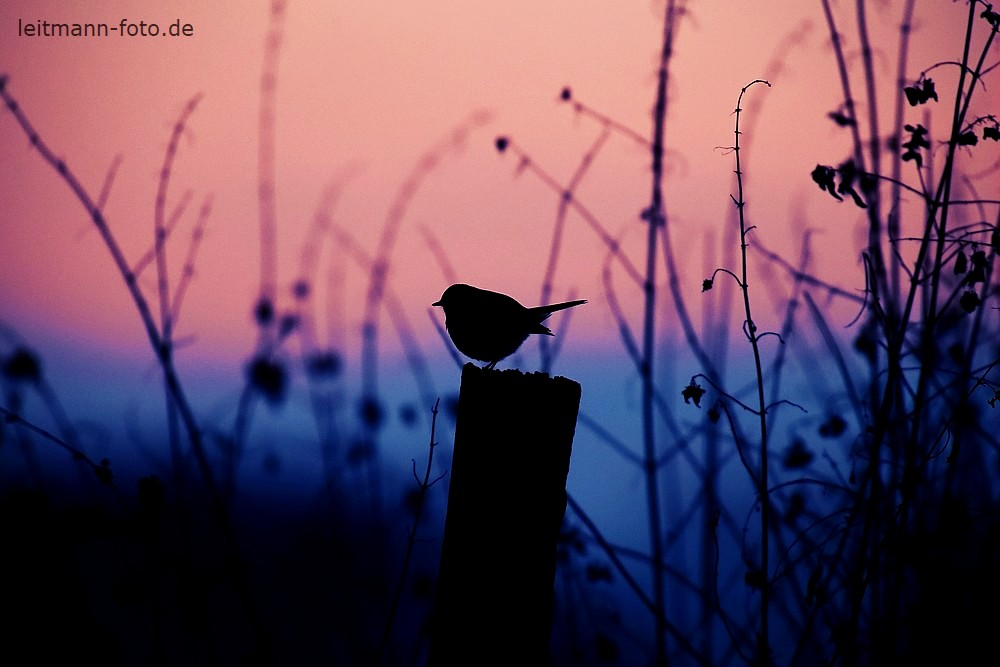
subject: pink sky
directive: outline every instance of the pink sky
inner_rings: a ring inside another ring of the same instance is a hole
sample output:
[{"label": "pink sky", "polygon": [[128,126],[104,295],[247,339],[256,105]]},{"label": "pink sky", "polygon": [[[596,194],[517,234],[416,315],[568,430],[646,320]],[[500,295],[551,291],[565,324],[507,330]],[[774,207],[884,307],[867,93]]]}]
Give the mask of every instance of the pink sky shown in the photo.
[{"label": "pink sky", "polygon": [[[567,84],[589,106],[648,136],[662,21],[662,3],[591,0],[417,3],[383,0],[348,3],[294,0],[288,3],[277,93],[277,179],[279,278],[283,296],[296,276],[303,241],[322,192],[333,177],[351,171],[333,217],[372,253],[390,204],[418,159],[478,109],[492,114],[459,151],[448,151],[411,201],[394,248],[390,280],[426,350],[442,349],[425,311],[447,285],[418,228],[434,233],[462,281],[512,294],[530,306],[537,300],[558,198],[528,172],[515,177],[516,159],[493,151],[493,136],[507,134],[564,183],[601,128],[556,99]],[[116,155],[123,158],[105,213],[132,262],[151,245],[158,173],[173,124],[192,95],[204,94],[180,146],[168,195],[171,208],[188,189],[194,197],[169,247],[172,276],[178,276],[198,207],[207,194],[215,200],[177,336],[198,336],[187,355],[244,357],[253,345],[249,312],[258,290],[257,119],[268,2],[5,1],[0,7],[0,73],[41,135],[95,196]],[[741,86],[763,75],[776,48],[793,33],[802,35],[767,88],[755,87],[747,99],[762,104],[747,159],[749,215],[766,243],[794,258],[803,225],[818,227],[816,269],[846,287],[863,287],[853,240],[860,216],[849,204],[837,205],[808,180],[816,162],[835,164],[846,156],[847,136],[825,117],[840,104],[836,70],[819,3],[766,0],[750,4],[695,2],[678,35],[671,88],[667,204],[693,307],[707,265],[703,240],[710,233],[719,239],[729,204],[732,157],[718,148],[733,143],[732,111]],[[139,321],[107,252],[65,184],[33,151],[11,115],[0,117],[0,299],[3,321],[25,335],[149,354]],[[623,136],[608,142],[577,194],[613,235],[625,231],[625,243],[639,265],[643,230],[637,216],[649,199],[649,153]],[[558,299],[573,291],[594,305],[575,314],[576,345],[618,337],[603,297],[600,269],[605,249],[578,217],[571,214],[555,287]],[[188,38],[19,38],[18,21],[119,22],[123,19],[169,24],[177,19],[194,27]],[[934,2],[925,7],[914,32],[913,72],[955,54],[966,11],[963,3]],[[899,3],[869,3],[888,123]],[[346,337],[355,338],[368,277],[349,264],[343,303]],[[630,315],[639,322],[638,291],[618,277]],[[141,282],[151,298],[156,289],[151,267]],[[950,90],[953,74],[939,70],[940,89]]]}]

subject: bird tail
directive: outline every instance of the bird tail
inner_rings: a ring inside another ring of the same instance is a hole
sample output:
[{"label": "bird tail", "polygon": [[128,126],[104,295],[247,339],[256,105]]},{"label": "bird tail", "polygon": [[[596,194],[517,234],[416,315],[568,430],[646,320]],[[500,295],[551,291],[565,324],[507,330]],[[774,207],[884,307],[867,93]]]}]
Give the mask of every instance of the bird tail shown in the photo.
[{"label": "bird tail", "polygon": [[529,309],[532,312],[540,315],[539,321],[546,319],[551,313],[579,305],[587,303],[587,300],[576,300],[543,306],[540,306]]}]

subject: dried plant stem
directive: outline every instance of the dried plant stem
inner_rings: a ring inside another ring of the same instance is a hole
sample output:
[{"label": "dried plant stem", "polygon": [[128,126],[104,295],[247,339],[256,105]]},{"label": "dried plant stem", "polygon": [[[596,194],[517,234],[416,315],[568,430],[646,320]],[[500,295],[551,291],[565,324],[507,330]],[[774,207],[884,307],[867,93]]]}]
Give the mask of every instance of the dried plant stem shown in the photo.
[{"label": "dried plant stem", "polygon": [[661,232],[667,223],[663,194],[665,132],[670,64],[677,20],[677,2],[669,0],[666,6],[655,103],[653,112],[652,169],[651,202],[644,215],[648,225],[645,274],[643,282],[643,328],[640,373],[642,388],[641,408],[642,416],[643,461],[652,565],[651,569],[653,602],[660,611],[656,618],[655,651],[655,664],[659,667],[666,665],[667,659],[666,631],[667,627],[663,561],[664,557],[663,528],[660,505],[658,456],[656,447],[654,398],[655,394],[654,367],[656,304],[656,269]]},{"label": "dried plant stem", "polygon": [[633,577],[618,555],[620,549],[611,544],[604,536],[596,525],[571,494],[567,493],[567,505],[584,525],[620,574],[625,582],[641,602],[657,619],[662,625],[665,632],[669,633],[677,642],[679,646],[696,659],[698,663],[707,667],[710,663],[706,659],[689,640],[686,635],[666,618],[664,610],[646,595],[641,586]]},{"label": "dried plant stem", "polygon": [[876,88],[876,78],[872,55],[872,47],[868,32],[868,24],[866,12],[866,0],[856,0],[856,12],[865,84],[866,105],[868,114],[868,142],[870,163],[867,171],[876,176],[876,182],[870,190],[866,190],[868,208],[866,210],[869,222],[868,251],[871,255],[876,279],[883,285],[886,281],[886,274],[882,248],[882,224],[880,208],[880,193],[877,177],[881,175],[881,153],[880,149],[882,138],[880,134]]},{"label": "dried plant stem", "polygon": [[[554,279],[560,251],[567,212],[575,191],[592,164],[597,154],[610,136],[610,130],[607,124],[584,155],[570,180],[566,190],[560,198],[550,246],[550,250],[543,279],[539,303],[544,304],[551,303]],[[555,350],[550,349],[549,337],[542,335],[539,339],[541,362],[541,372],[550,373]]]},{"label": "dried plant stem", "polygon": [[0,77],[0,97],[28,137],[31,144],[48,164],[53,167],[77,198],[98,230],[115,264],[136,307],[152,348],[163,371],[167,390],[188,436],[197,464],[217,518],[232,568],[233,581],[255,634],[253,638],[257,655],[263,660],[270,660],[270,639],[255,606],[244,564],[238,556],[238,544],[228,508],[221,494],[205,449],[203,434],[181,384],[171,355],[164,352],[169,349],[157,325],[148,302],[140,289],[136,274],[131,270],[123,252],[101,210],[63,159],[57,157],[39,135],[6,87],[6,79]]},{"label": "dried plant stem", "polygon": [[852,140],[852,152],[857,168],[862,171],[866,171],[864,157],[862,150],[862,140],[857,121],[857,110],[856,103],[852,90],[846,57],[844,53],[841,34],[838,30],[829,0],[821,0],[825,18],[830,34],[831,44],[834,50],[841,87],[844,95],[844,108],[848,117],[855,122],[849,124]]},{"label": "dried plant stem", "polygon": [[[196,108],[201,98],[200,92],[189,100],[174,125],[168,143],[160,173],[154,209],[154,243],[160,315],[161,357],[172,362],[173,352],[173,335],[174,323],[167,258],[166,239],[167,241],[166,212],[167,193],[174,161],[176,157],[180,139],[184,131],[188,119]],[[171,396],[166,380],[164,378],[168,440],[176,486],[179,492],[184,486],[183,463],[183,455],[180,443],[179,428],[176,404]]]},{"label": "dried plant stem", "polygon": [[44,161],[54,168],[80,202],[100,234],[113,260],[137,309],[151,345],[164,372],[168,389],[176,404],[181,420],[184,425],[204,481],[220,516],[226,516],[225,508],[218,490],[205,448],[201,430],[190,406],[171,358],[162,356],[163,341],[148,302],[140,289],[135,273],[131,269],[103,214],[79,180],[62,159],[58,158],[38,134],[16,101],[6,90],[6,80],[0,80],[0,96]]},{"label": "dried plant stem", "polygon": [[[375,256],[368,262],[369,283],[365,301],[362,325],[361,380],[361,400],[370,405],[377,404],[378,350],[379,318],[385,295],[392,255],[399,232],[409,206],[426,179],[439,165],[448,151],[456,151],[464,146],[470,133],[490,120],[490,112],[476,110],[427,151],[421,155],[398,191],[387,213],[381,232]],[[373,456],[367,461],[371,496],[377,516],[382,514],[382,486],[379,455],[374,424],[365,420],[364,425],[373,447]],[[422,366],[422,356],[408,358],[412,362]],[[407,351],[414,349],[404,342]],[[422,370],[417,377],[426,376]]]},{"label": "dried plant stem", "polygon": [[102,210],[106,204],[110,194],[115,178],[123,160],[122,155],[116,155],[106,173],[104,181],[96,202],[97,207]]},{"label": "dried plant stem", "polygon": [[184,298],[195,272],[195,261],[204,233],[208,218],[211,213],[213,200],[212,195],[207,195],[204,199],[197,218],[191,237],[180,280],[174,294],[170,309],[175,328],[179,317]]},{"label": "dried plant stem", "polygon": [[414,516],[408,535],[399,577],[391,602],[378,652],[374,662],[376,666],[382,664],[391,639],[394,625],[405,584],[409,574],[410,563],[417,540],[417,534],[424,509],[428,490],[445,476],[446,472],[431,480],[431,474],[435,449],[437,445],[436,439],[436,425],[439,402],[439,398],[434,404],[432,411],[431,428],[427,462],[422,479],[417,476],[416,461],[413,461],[413,475],[418,487],[418,495],[414,511]]},{"label": "dried plant stem", "polygon": [[[173,208],[169,217],[167,218],[164,226],[165,230],[165,239],[169,240],[192,198],[192,192],[188,190],[183,193],[178,202]],[[132,271],[137,277],[142,275],[146,268],[155,262],[156,258],[157,248],[156,242],[154,236],[154,244],[133,264]],[[103,209],[103,204],[97,207]]]},{"label": "dried plant stem", "polygon": [[[895,245],[900,235],[900,208],[902,204],[902,160],[892,159],[891,171],[890,209],[887,218],[887,229],[889,241],[892,246],[889,291],[894,301],[898,301],[901,283],[901,271],[905,263]],[[897,64],[896,93],[894,102],[893,145],[899,147],[903,140],[905,98],[903,90],[907,83],[906,73],[908,64],[909,48],[914,9],[916,0],[907,0],[900,25],[900,37]]]},{"label": "dried plant stem", "polygon": [[362,396],[373,399],[377,394],[377,380],[378,324],[380,309],[385,295],[392,255],[401,226],[410,204],[425,181],[440,164],[447,152],[456,152],[464,146],[470,133],[490,121],[492,115],[482,110],[476,110],[456,126],[442,139],[421,155],[398,191],[386,215],[374,257],[364,259],[369,275],[369,285],[366,296],[362,328],[363,343],[362,360]]},{"label": "dried plant stem", "polygon": [[628,257],[622,250],[618,240],[609,233],[593,212],[589,209],[553,176],[531,159],[529,155],[509,137],[504,136],[497,139],[498,146],[502,152],[509,151],[515,154],[519,159],[518,170],[527,170],[532,172],[547,186],[565,200],[568,206],[574,209],[598,236],[614,258],[621,263],[623,268],[636,285],[641,285],[643,281],[642,275]]},{"label": "dried plant stem", "polygon": [[761,508],[760,518],[761,542],[761,577],[760,630],[758,636],[758,660],[763,664],[770,664],[769,622],[771,593],[770,589],[769,544],[771,506],[768,488],[768,429],[764,381],[759,343],[760,334],[752,316],[747,273],[747,234],[750,229],[746,224],[740,137],[740,121],[742,98],[749,88],[758,83],[762,83],[770,87],[770,83],[760,78],[744,86],[740,94],[735,112],[735,143],[734,148],[738,194],[733,198],[739,217],[741,256],[741,272],[740,283],[746,320],[744,330],[753,350],[758,405],[756,411],[759,420],[760,438],[760,469],[758,473],[758,498]]},{"label": "dried plant stem", "polygon": [[[271,0],[269,28],[265,40],[264,56],[260,82],[260,97],[258,137],[258,199],[261,261],[260,288],[258,307],[272,312],[275,304],[277,285],[277,211],[275,177],[276,165],[276,118],[278,67],[283,36],[286,0]],[[259,349],[268,351],[273,343],[274,317],[261,319]]]},{"label": "dried plant stem", "polygon": [[[359,163],[352,163],[329,181],[321,195],[301,250],[298,277],[293,288],[299,325],[297,332],[302,364],[307,369],[306,376],[312,414],[317,431],[319,450],[324,476],[324,488],[331,500],[341,471],[336,457],[340,436],[335,404],[339,401],[329,379],[319,380],[314,372],[308,372],[311,360],[325,358],[337,369],[332,375],[338,374],[343,352],[337,345],[336,332],[340,327],[330,323],[324,347],[320,347],[317,325],[319,308],[313,300],[319,280],[317,275],[320,255],[333,220],[333,212],[343,193],[345,185],[360,167]],[[339,272],[334,276],[341,263],[337,257],[330,258],[327,301],[331,303],[343,282]]]},{"label": "dried plant stem", "polygon": [[[428,404],[436,393],[431,379],[431,375],[416,335],[405,314],[405,310],[399,297],[390,287],[384,287],[382,296],[387,312],[396,332],[423,402]],[[347,230],[336,224],[330,224],[329,232],[337,244],[342,247],[356,264],[371,273],[374,261]]]},{"label": "dried plant stem", "polygon": [[125,501],[124,496],[113,481],[113,476],[107,459],[98,463],[89,458],[83,450],[60,437],[37,425],[25,419],[20,414],[0,406],[0,414],[4,425],[18,425],[55,444],[64,450],[76,461],[83,463],[93,471],[99,480],[113,490],[124,507]]},{"label": "dried plant stem", "polygon": [[613,130],[626,137],[643,147],[651,148],[649,140],[634,130],[622,123],[592,108],[586,104],[578,100],[571,92],[569,88],[563,89],[562,99],[569,102],[575,112],[581,115],[588,116],[600,123],[605,129],[609,131]]}]

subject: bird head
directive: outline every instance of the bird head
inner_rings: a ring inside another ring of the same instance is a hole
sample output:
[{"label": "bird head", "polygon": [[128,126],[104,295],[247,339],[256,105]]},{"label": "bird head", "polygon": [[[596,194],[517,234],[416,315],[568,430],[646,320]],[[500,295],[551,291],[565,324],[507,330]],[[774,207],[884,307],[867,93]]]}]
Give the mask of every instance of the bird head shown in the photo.
[{"label": "bird head", "polygon": [[442,307],[447,312],[449,308],[465,302],[467,299],[477,289],[465,284],[454,284],[447,288],[438,301],[430,305]]}]

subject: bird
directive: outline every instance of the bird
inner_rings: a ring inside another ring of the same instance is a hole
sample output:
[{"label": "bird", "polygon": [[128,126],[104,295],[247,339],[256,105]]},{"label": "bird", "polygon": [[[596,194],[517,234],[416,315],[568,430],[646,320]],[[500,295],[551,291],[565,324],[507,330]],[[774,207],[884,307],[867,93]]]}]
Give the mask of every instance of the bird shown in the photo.
[{"label": "bird", "polygon": [[456,283],[446,289],[440,299],[431,305],[443,308],[446,319],[445,323],[450,337],[458,350],[470,358],[486,362],[485,369],[493,369],[498,362],[514,353],[523,343],[530,334],[553,335],[551,331],[541,323],[554,312],[584,304],[587,300],[578,300],[527,308],[510,296],[460,283]]}]

